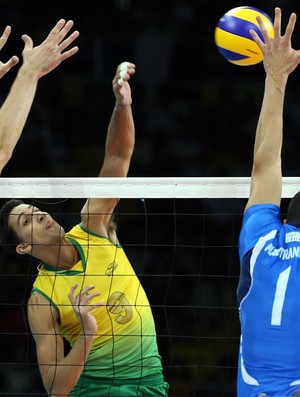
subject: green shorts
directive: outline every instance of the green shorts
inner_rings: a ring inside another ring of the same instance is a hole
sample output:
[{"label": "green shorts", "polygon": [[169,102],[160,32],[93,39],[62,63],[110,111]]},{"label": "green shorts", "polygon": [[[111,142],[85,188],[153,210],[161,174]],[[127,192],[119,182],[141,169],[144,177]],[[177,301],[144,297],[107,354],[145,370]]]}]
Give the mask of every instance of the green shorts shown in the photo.
[{"label": "green shorts", "polygon": [[84,384],[80,385],[80,382],[73,390],[68,397],[160,397],[158,396],[166,397],[168,396],[169,384],[163,381],[160,381],[156,383],[149,382],[148,384],[141,384],[138,382],[124,380],[124,382],[119,381],[111,383],[112,382],[96,381],[93,379],[85,379]]}]

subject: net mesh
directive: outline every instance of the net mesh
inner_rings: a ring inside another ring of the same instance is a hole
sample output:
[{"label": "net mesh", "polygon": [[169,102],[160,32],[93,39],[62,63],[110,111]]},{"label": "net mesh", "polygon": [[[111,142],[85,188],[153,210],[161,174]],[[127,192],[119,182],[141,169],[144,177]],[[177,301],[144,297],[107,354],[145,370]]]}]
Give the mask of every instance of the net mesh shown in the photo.
[{"label": "net mesh", "polygon": [[[169,179],[165,184],[163,180],[116,180],[107,180],[103,195],[107,197],[121,197],[116,209],[116,220],[119,239],[145,289],[151,304],[156,324],[159,349],[162,356],[165,377],[170,385],[169,396],[217,396],[232,397],[236,395],[235,388],[239,333],[238,311],[236,305],[236,292],[239,270],[237,245],[243,210],[249,190],[249,179],[217,179],[192,178],[190,185],[187,180]],[[1,252],[0,313],[0,334],[1,348],[0,371],[0,396],[46,396],[38,370],[34,343],[27,322],[26,306],[33,282],[37,274],[36,263],[30,259],[16,258]],[[79,214],[86,197],[90,196],[101,197],[101,189],[95,188],[97,180],[46,179],[28,180],[16,179],[1,181],[9,191],[1,189],[1,206],[9,198],[30,198],[34,205],[52,214],[67,230],[79,221]],[[298,179],[284,181],[284,197],[289,197],[299,190]],[[282,199],[283,213],[287,199]],[[195,192],[201,179],[202,187]],[[123,196],[119,193],[123,188]]]}]

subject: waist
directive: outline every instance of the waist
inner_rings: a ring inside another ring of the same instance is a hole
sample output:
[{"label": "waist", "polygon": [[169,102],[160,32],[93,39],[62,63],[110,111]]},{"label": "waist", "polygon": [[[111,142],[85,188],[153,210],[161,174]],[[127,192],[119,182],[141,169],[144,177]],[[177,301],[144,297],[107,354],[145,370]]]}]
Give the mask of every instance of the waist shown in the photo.
[{"label": "waist", "polygon": [[96,383],[100,385],[112,385],[119,386],[124,385],[125,382],[128,385],[155,385],[160,383],[164,381],[164,378],[162,372],[158,372],[153,374],[134,379],[122,378],[115,379],[111,378],[105,378],[95,377],[91,375],[87,375],[85,374],[81,376],[87,380],[91,379],[94,384]]}]

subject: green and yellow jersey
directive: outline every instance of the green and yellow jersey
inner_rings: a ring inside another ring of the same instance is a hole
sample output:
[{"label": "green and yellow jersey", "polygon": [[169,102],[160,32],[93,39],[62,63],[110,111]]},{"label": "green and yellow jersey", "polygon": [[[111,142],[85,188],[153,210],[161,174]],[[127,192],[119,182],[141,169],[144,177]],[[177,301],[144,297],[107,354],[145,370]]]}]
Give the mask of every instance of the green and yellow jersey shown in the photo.
[{"label": "green and yellow jersey", "polygon": [[143,383],[143,379],[162,377],[162,371],[161,358],[158,352],[155,325],[150,305],[144,290],[123,249],[120,245],[115,245],[107,238],[94,234],[88,233],[79,223],[65,235],[78,250],[81,260],[70,270],[60,270],[45,264],[40,268],[32,290],[38,292],[48,299],[58,312],[62,334],[72,347],[82,330],[80,322],[76,316],[68,297],[69,292],[74,283],[79,285],[78,291],[90,285],[96,285],[94,290],[102,293],[96,302],[102,301],[107,304],[92,310],[98,322],[98,332],[94,339],[92,347],[82,376],[91,379],[138,380]]}]

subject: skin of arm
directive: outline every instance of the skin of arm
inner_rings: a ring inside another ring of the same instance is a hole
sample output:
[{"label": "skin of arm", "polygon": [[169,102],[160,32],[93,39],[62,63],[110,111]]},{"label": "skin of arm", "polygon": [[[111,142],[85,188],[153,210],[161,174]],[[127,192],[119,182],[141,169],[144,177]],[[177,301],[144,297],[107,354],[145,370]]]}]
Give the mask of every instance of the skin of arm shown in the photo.
[{"label": "skin of arm", "polygon": [[262,105],[257,127],[254,147],[253,170],[252,168],[250,195],[245,210],[254,204],[265,203],[272,203],[280,206],[282,186],[282,177],[281,158],[283,127],[283,112],[286,87],[289,75],[298,66],[300,59],[300,53],[291,47],[291,38],[294,28],[296,20],[296,15],[292,12],[284,36],[281,36],[281,11],[279,7],[275,8],[274,31],[274,39],[270,38],[264,25],[260,17],[257,18],[259,24],[264,38],[264,43],[254,31],[250,31],[251,35],[258,45],[263,53],[264,57],[263,61],[266,74],[264,94]]},{"label": "skin of arm", "polygon": [[[49,73],[58,66],[61,62],[75,54],[79,48],[75,46],[66,51],[66,49],[78,36],[80,32],[76,31],[67,36],[73,26],[73,21],[67,21],[60,19],[51,31],[48,36],[39,46],[33,47],[32,39],[27,35],[23,35],[24,47],[22,54],[23,58],[23,62],[18,72],[15,80],[5,101],[0,109],[0,174],[11,157],[14,149],[20,137],[29,113],[36,92],[38,80],[43,76]],[[16,60],[12,59],[6,67],[11,67]]]},{"label": "skin of arm", "polygon": [[34,338],[36,345],[39,368],[45,389],[50,397],[61,396],[59,397],[67,396],[75,386],[81,374],[92,344],[94,337],[97,332],[97,324],[95,318],[90,312],[96,308],[103,305],[103,303],[89,304],[90,300],[100,295],[99,292],[91,292],[94,286],[89,286],[81,291],[76,298],[75,295],[78,285],[74,285],[71,290],[69,295],[70,303],[72,304],[76,314],[82,325],[82,331],[69,353],[65,357],[63,338],[60,331],[58,314],[54,308],[50,305],[48,300],[40,294],[36,292],[33,293],[28,303],[28,316],[30,328]]},{"label": "skin of arm", "polygon": [[[131,105],[132,104],[131,91],[128,81],[135,72],[135,65],[128,62],[124,62],[118,66],[112,85],[116,100],[115,105],[110,121],[107,133],[105,148],[105,155],[102,167],[98,177],[126,177],[128,172],[135,142],[135,131]],[[87,200],[81,212],[83,226],[90,232],[97,233],[108,237],[109,233],[108,228],[110,224],[113,211],[118,201],[117,199],[110,199],[92,198]],[[120,86],[120,79],[123,80]]]}]

